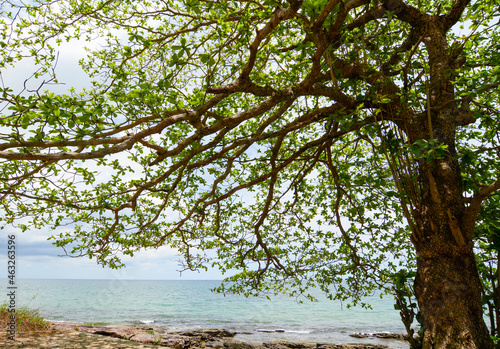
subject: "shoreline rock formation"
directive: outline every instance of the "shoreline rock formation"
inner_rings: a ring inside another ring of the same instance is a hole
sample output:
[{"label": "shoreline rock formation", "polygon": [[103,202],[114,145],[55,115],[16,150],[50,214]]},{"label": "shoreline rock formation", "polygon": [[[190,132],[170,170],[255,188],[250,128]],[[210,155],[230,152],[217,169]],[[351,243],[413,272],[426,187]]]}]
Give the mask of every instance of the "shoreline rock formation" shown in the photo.
[{"label": "shoreline rock formation", "polygon": [[[75,331],[124,339],[145,344],[153,344],[162,347],[167,347],[175,349],[199,349],[203,348],[218,349],[384,349],[389,347],[385,345],[371,344],[361,344],[357,343],[351,344],[307,343],[285,341],[265,342],[261,344],[248,343],[233,339],[238,332],[221,329],[208,329],[174,332],[166,332],[165,328],[147,325],[87,325],[75,323],[53,323],[55,329],[59,331]],[[353,334],[352,337],[363,338],[370,336],[381,338],[399,339],[403,340],[403,335],[383,334]]]}]

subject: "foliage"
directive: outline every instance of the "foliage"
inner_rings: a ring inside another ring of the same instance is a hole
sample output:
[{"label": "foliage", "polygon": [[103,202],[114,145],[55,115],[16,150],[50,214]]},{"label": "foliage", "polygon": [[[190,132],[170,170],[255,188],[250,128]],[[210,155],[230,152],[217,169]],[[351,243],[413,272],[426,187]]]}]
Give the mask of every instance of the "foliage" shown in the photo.
[{"label": "foliage", "polygon": [[[38,310],[25,307],[17,308],[15,312],[16,320],[16,329],[17,333],[46,331],[50,329],[50,324],[44,319],[40,315]],[[10,312],[8,307],[6,303],[0,305],[0,323],[2,328],[6,328],[11,318],[12,313]]]},{"label": "foliage", "polygon": [[[334,299],[353,298],[355,303],[372,290],[390,285],[397,270],[414,270],[415,249],[434,224],[445,220],[458,245],[465,244],[483,202],[499,189],[499,30],[496,15],[497,1],[443,1],[438,4],[413,0],[202,1],[198,0],[38,1],[28,4],[3,0],[0,27],[1,69],[34,62],[33,78],[42,84],[19,92],[6,85],[0,90],[3,114],[0,123],[1,192],[4,224],[16,224],[24,231],[49,225],[55,232],[52,240],[72,255],[85,255],[113,268],[122,266],[120,255],[133,255],[137,250],[168,245],[181,251],[188,269],[216,267],[229,274],[228,283],[219,289],[248,294],[276,291],[307,293],[307,287],[320,287]],[[59,82],[55,68],[58,46],[66,42],[88,42],[88,56],[79,64],[93,81],[87,89],[58,94],[45,90],[44,82]],[[462,177],[456,198],[448,170],[460,167]],[[438,202],[450,205],[438,219],[428,219]]]},{"label": "foliage", "polygon": [[[412,286],[416,273],[405,270],[401,270],[394,274],[394,284],[393,289],[396,303],[394,304],[395,309],[400,311],[401,318],[406,330],[409,344],[411,349],[421,349],[422,347],[423,329],[421,315],[419,314],[419,310],[414,295],[415,293]],[[419,334],[415,337],[415,329],[412,327],[415,321],[419,327],[417,332]]]},{"label": "foliage", "polygon": [[500,295],[499,291],[500,281],[499,276],[500,246],[500,228],[498,220],[498,205],[499,195],[489,197],[486,202],[479,218],[479,223],[476,228],[477,259],[478,269],[482,281],[483,291],[482,302],[484,306],[484,311],[489,319],[490,334],[494,337],[500,337]]}]

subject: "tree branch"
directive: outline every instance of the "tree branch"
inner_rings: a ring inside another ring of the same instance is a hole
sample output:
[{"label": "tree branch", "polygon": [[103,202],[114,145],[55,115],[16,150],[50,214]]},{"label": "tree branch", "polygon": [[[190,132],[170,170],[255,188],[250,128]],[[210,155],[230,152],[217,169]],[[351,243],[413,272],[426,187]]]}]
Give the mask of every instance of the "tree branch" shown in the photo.
[{"label": "tree branch", "polygon": [[278,8],[275,12],[273,16],[267,24],[262,29],[257,31],[257,34],[249,49],[250,50],[250,54],[246,65],[243,69],[241,73],[240,78],[247,81],[249,75],[255,64],[256,59],[258,50],[261,43],[278,25],[282,21],[292,18],[296,13],[302,4],[302,0],[299,1],[292,1],[290,7],[286,8]]},{"label": "tree branch", "polygon": [[477,193],[473,196],[471,200],[470,205],[467,209],[466,213],[466,217],[464,233],[469,238],[471,238],[473,233],[475,224],[483,201],[484,199],[500,189],[500,180],[498,180],[489,185],[480,187]]},{"label": "tree branch", "polygon": [[452,6],[449,12],[441,17],[442,22],[446,32],[447,31],[450,30],[460,19],[466,7],[470,4],[471,0],[456,0]]},{"label": "tree branch", "polygon": [[427,21],[430,21],[430,16],[426,14],[414,7],[405,3],[401,0],[384,0],[383,3],[385,8],[389,11],[396,15],[398,19],[407,23],[414,27],[421,27],[426,25]]}]

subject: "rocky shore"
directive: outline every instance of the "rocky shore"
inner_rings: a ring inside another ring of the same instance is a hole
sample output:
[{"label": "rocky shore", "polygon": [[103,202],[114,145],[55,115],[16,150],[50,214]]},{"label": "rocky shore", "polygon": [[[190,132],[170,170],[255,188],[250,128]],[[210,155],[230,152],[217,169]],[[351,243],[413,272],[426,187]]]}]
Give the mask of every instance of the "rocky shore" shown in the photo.
[{"label": "rocky shore", "polygon": [[[284,341],[280,341],[258,344],[253,344],[240,341],[234,339],[236,332],[220,329],[211,329],[177,332],[166,332],[164,328],[146,325],[142,326],[118,325],[86,325],[74,323],[52,323],[52,329],[45,333],[18,334],[15,342],[9,341],[5,338],[0,338],[0,348],[8,347],[31,348],[63,348],[130,349],[166,347],[176,349],[303,349],[378,349],[389,348],[385,345],[363,344],[300,343]],[[366,338],[367,334],[354,334],[353,337]],[[382,334],[379,338],[384,338]]]}]

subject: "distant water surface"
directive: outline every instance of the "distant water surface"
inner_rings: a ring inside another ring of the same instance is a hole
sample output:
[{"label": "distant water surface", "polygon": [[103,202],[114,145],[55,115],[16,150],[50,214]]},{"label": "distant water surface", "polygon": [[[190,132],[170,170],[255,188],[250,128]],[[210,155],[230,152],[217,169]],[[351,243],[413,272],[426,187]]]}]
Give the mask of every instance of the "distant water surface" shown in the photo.
[{"label": "distant water surface", "polygon": [[[17,304],[39,309],[41,314],[48,320],[86,323],[129,324],[145,323],[164,327],[171,331],[202,328],[223,328],[246,333],[238,335],[237,339],[250,342],[260,342],[274,340],[287,340],[338,343],[380,343],[388,345],[392,348],[409,348],[405,342],[370,339],[355,339],[347,335],[354,332],[370,333],[377,332],[404,333],[404,328],[390,296],[383,299],[375,295],[366,300],[373,306],[373,310],[358,308],[348,309],[340,303],[327,300],[322,294],[318,293],[318,302],[305,301],[302,305],[294,299],[286,296],[272,297],[270,301],[264,297],[250,298],[235,295],[214,293],[209,290],[219,285],[221,281],[192,281],[94,280],[45,280],[17,279],[18,291]],[[285,332],[266,332],[284,329]]]}]

